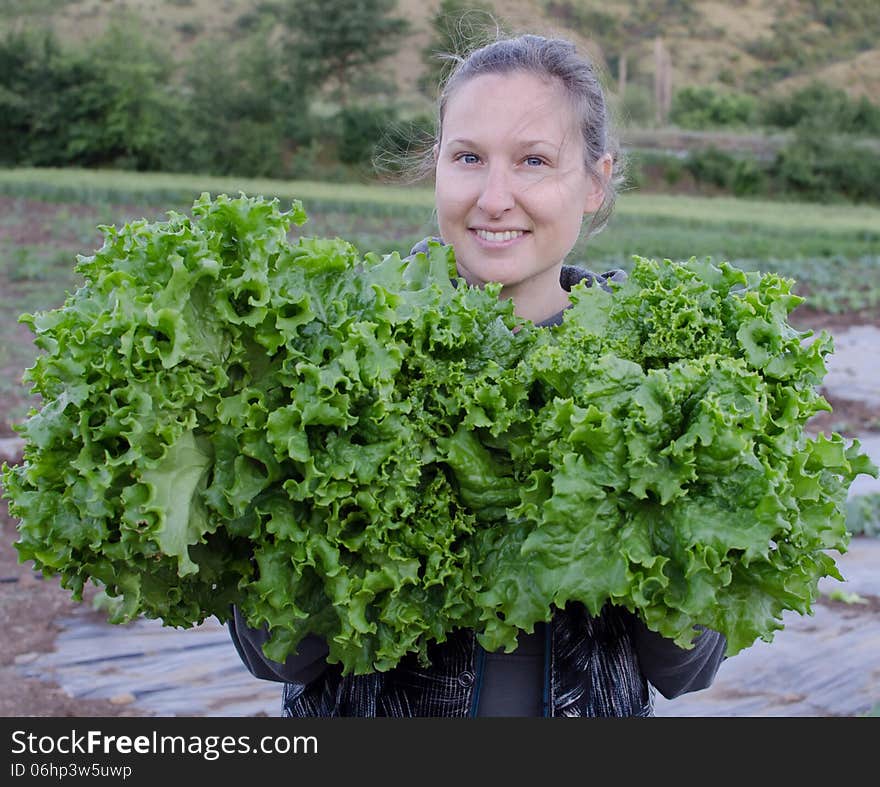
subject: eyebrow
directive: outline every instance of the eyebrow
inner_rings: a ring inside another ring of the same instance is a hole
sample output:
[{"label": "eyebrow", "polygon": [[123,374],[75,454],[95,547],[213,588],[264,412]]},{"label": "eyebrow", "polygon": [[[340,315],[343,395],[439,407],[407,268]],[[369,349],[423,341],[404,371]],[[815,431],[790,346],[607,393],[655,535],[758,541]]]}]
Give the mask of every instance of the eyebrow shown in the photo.
[{"label": "eyebrow", "polygon": [[[559,145],[548,140],[540,139],[536,139],[532,140],[527,140],[517,143],[522,147],[532,147],[538,145],[545,145],[554,149],[558,149]],[[472,147],[479,147],[478,143],[466,138],[453,138],[448,141],[448,144],[452,145],[457,144]]]}]

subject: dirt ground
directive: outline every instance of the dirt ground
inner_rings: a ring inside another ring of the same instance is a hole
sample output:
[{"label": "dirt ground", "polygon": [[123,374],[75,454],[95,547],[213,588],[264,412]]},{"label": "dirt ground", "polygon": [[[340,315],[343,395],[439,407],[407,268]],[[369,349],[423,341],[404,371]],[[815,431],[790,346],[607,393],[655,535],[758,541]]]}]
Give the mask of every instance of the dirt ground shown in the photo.
[{"label": "dirt ground", "polygon": [[0,717],[110,717],[143,715],[131,706],[107,701],[72,698],[58,686],[44,681],[22,677],[17,667],[33,658],[34,654],[52,651],[58,628],[55,621],[68,616],[83,603],[72,600],[70,592],[61,588],[57,578],[43,579],[39,573],[32,570],[32,564],[19,564],[12,542],[16,540],[15,525],[9,517],[5,501],[0,506],[0,652]]}]

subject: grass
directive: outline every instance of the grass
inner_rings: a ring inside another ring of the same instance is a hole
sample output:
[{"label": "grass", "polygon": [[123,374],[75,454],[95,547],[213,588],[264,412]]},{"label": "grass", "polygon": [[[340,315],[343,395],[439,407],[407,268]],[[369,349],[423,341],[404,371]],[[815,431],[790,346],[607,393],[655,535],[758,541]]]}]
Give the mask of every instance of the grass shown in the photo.
[{"label": "grass", "polygon": [[830,232],[868,232],[874,236],[875,241],[880,241],[880,208],[865,205],[821,204],[740,199],[729,197],[699,197],[660,194],[624,195],[620,203],[620,212],[690,222],[696,224],[705,222],[742,224],[757,227],[771,227],[777,229],[813,229],[819,226]]},{"label": "grass", "polygon": [[[625,192],[619,199],[609,226],[600,234],[575,248],[575,257],[590,260],[628,260],[633,254],[674,259],[704,256],[729,260],[777,260],[880,256],[880,208],[867,206],[819,205]],[[344,234],[351,222],[387,218],[404,234],[388,246],[387,228],[366,233],[367,248],[380,252],[404,250],[400,243],[436,231],[433,222],[433,193],[431,188],[367,184],[350,184],[109,171],[33,169],[0,169],[0,193],[54,201],[61,200],[89,203],[126,203],[184,209],[202,192],[261,195],[287,200],[301,199],[310,216],[327,215],[342,225],[337,234]]]},{"label": "grass", "polygon": [[431,189],[366,184],[328,183],[313,181],[288,181],[227,176],[183,175],[156,173],[135,173],[111,170],[17,168],[0,170],[0,191],[10,195],[34,197],[43,199],[106,202],[132,202],[155,205],[190,203],[202,192],[236,194],[242,191],[248,194],[276,197],[282,200],[299,199],[312,206],[333,206],[365,209],[380,213],[394,210],[430,212],[434,203]]},{"label": "grass", "polygon": [[[429,186],[414,187],[390,185],[288,181],[239,177],[156,173],[136,173],[114,170],[57,169],[46,168],[0,169],[0,189],[4,193],[60,199],[91,199],[158,203],[193,199],[203,191],[234,194],[240,191],[288,199],[296,198],[315,204],[356,205],[383,208],[430,210],[433,204],[433,192]],[[729,198],[623,192],[616,209],[618,214],[700,225],[706,223],[746,226],[779,230],[814,230],[821,227],[825,232],[866,234],[880,244],[880,208],[874,206],[837,204],[828,205]]]},{"label": "grass", "polygon": [[[817,308],[832,312],[870,308],[880,304],[880,208],[868,206],[821,205],[624,192],[606,229],[592,238],[581,238],[569,259],[592,269],[630,268],[633,255],[675,260],[710,257],[745,269],[771,271],[796,279]],[[283,203],[300,198],[310,218],[301,232],[315,236],[341,236],[365,251],[408,253],[414,242],[437,232],[431,187],[333,183],[92,170],[0,168],[0,194],[93,207],[89,215],[59,214],[49,232],[63,238],[72,265],[74,252],[89,253],[98,243],[97,223],[117,223],[140,216],[161,220],[168,210],[186,211],[201,192],[260,195],[279,198]],[[17,250],[14,267],[19,270],[43,269],[43,249]]]}]

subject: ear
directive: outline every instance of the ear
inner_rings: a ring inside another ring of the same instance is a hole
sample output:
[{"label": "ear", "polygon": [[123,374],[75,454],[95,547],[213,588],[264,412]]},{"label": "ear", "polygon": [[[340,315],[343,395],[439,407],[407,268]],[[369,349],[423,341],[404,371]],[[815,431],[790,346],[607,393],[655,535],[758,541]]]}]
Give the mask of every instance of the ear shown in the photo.
[{"label": "ear", "polygon": [[591,186],[587,194],[584,207],[584,214],[590,214],[595,213],[599,208],[604,200],[605,194],[605,189],[611,178],[613,170],[613,161],[610,153],[606,153],[597,160],[594,170],[599,177],[591,176]]}]

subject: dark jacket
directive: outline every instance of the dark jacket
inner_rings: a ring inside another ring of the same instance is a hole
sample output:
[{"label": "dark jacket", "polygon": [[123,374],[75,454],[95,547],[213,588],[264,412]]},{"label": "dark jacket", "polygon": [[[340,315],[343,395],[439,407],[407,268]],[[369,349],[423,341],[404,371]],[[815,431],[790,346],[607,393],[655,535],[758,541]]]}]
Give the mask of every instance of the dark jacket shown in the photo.
[{"label": "dark jacket", "polygon": [[[651,631],[626,609],[608,605],[594,618],[580,604],[571,604],[556,613],[547,627],[544,690],[544,716],[653,716],[653,687],[669,699],[710,686],[724,657],[725,638],[716,632],[704,629],[688,651]],[[268,660],[261,651],[267,632],[247,627],[237,610],[228,627],[244,664],[258,678],[285,682],[282,694],[282,715],[290,717],[374,716],[422,717],[465,717],[477,715],[486,655],[472,631],[456,630],[443,642],[429,646],[430,669],[420,665],[414,655],[407,656],[389,671],[357,676],[343,676],[341,666],[326,664],[327,644],[311,634],[301,644],[298,653],[282,664]]]},{"label": "dark jacket", "polygon": [[[667,698],[709,687],[724,657],[726,639],[715,631],[703,630],[689,651],[651,631],[625,608],[608,605],[594,618],[579,604],[569,604],[565,609],[556,611],[549,624],[540,628],[544,633],[543,716],[653,716],[652,692],[655,687]],[[282,664],[268,660],[260,649],[267,638],[267,631],[249,628],[236,608],[229,624],[230,634],[243,662],[256,677],[283,682],[282,715],[291,717],[340,716],[464,717],[477,716],[487,656],[471,630],[452,631],[446,641],[429,646],[430,668],[422,666],[414,654],[404,658],[391,670],[358,676],[343,676],[341,666],[326,664],[327,644],[320,638],[310,634],[300,644],[298,652]],[[582,279],[610,290],[608,282],[624,280],[624,271],[612,271],[600,275],[567,265],[561,271],[561,283],[566,290]],[[560,311],[541,325],[559,324],[563,316]],[[413,248],[413,253],[427,250],[427,239]]]}]

